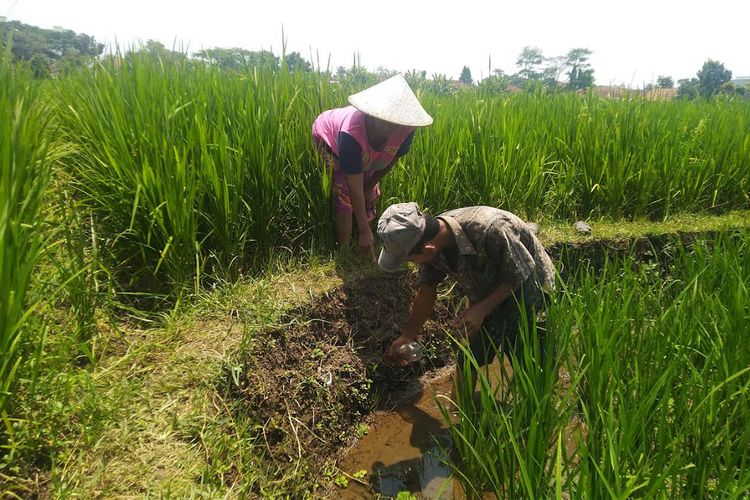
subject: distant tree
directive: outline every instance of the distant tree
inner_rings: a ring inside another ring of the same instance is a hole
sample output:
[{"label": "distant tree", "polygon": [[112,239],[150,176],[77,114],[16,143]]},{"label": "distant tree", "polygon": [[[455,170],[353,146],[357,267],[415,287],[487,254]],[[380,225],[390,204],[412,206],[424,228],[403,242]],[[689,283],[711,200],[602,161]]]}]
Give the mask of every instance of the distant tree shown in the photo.
[{"label": "distant tree", "polygon": [[347,68],[343,66],[338,67],[335,75],[335,79],[340,82],[349,84],[355,87],[361,88],[369,84],[375,83],[378,79],[378,77],[368,72],[365,67],[356,64],[350,68]]},{"label": "distant tree", "polygon": [[259,51],[251,51],[240,48],[214,48],[199,51],[193,54],[193,56],[208,63],[216,65],[223,69],[232,70],[243,70],[249,67],[262,67],[276,69],[279,67],[279,58],[275,56],[271,52],[263,50]]},{"label": "distant tree", "polygon": [[692,78],[690,79],[682,79],[678,80],[677,97],[678,98],[691,100],[696,98],[701,95],[700,88],[700,81],[696,78]]},{"label": "distant tree", "polygon": [[182,52],[168,49],[164,46],[164,44],[157,40],[150,39],[143,43],[136,52],[143,54],[147,54],[163,63],[173,63],[178,64],[187,60],[187,54]]},{"label": "distant tree", "polygon": [[481,92],[493,95],[501,94],[507,92],[510,85],[510,79],[506,76],[492,75],[478,82],[478,87]]},{"label": "distant tree", "polygon": [[667,88],[673,88],[674,86],[674,81],[672,77],[670,76],[664,75],[660,75],[657,79],[657,87],[660,88],[666,89]]},{"label": "distant tree", "polygon": [[431,79],[425,82],[425,87],[431,91],[437,94],[450,94],[454,93],[454,89],[451,85],[450,80],[445,74],[433,74]]},{"label": "distant tree", "polygon": [[723,63],[709,59],[703,65],[697,74],[701,93],[704,97],[711,97],[726,83],[730,81],[732,77],[732,72],[724,67]]},{"label": "distant tree", "polygon": [[594,70],[590,68],[589,57],[592,55],[592,51],[586,48],[573,48],[566,56],[565,65],[570,68],[569,74],[569,88],[575,90],[588,88],[594,85]]},{"label": "distant tree", "polygon": [[251,51],[246,56],[246,64],[253,67],[260,67],[276,69],[280,68],[280,58],[274,55],[271,51],[261,50],[259,51]]},{"label": "distant tree", "polygon": [[542,72],[542,78],[545,84],[550,88],[556,88],[561,76],[568,67],[568,60],[567,56],[555,56],[553,57],[549,57],[544,59],[545,66]]},{"label": "distant tree", "polygon": [[29,61],[30,68],[32,73],[35,78],[46,78],[50,76],[50,65],[48,60],[44,56],[40,54],[35,54]]},{"label": "distant tree", "polygon": [[421,88],[426,80],[426,71],[424,70],[410,69],[412,70],[408,70],[404,73],[404,77],[412,89],[416,90],[417,88]]},{"label": "distant tree", "polygon": [[541,78],[542,74],[539,67],[545,59],[541,50],[537,47],[525,46],[522,50],[517,59],[516,64],[520,69],[518,75],[525,80],[537,80]]},{"label": "distant tree", "polygon": [[472,85],[473,81],[470,69],[469,70],[468,66],[464,66],[462,69],[459,79],[459,81],[460,81],[467,85]]},{"label": "distant tree", "polygon": [[243,53],[244,49],[222,48],[218,48],[206,49],[193,53],[193,57],[211,64],[216,65],[223,69],[239,69],[243,67],[245,58]]},{"label": "distant tree", "polygon": [[0,39],[4,41],[12,36],[13,43],[11,50],[14,60],[29,61],[35,75],[42,77],[59,72],[62,67],[73,67],[88,64],[103,52],[104,45],[95,41],[94,37],[84,34],[78,34],[70,30],[56,28],[52,30],[44,29],[15,21],[0,21]]},{"label": "distant tree", "polygon": [[739,96],[744,98],[746,101],[750,96],[750,85],[736,85],[734,90],[735,94]]},{"label": "distant tree", "polygon": [[311,72],[312,68],[311,64],[303,58],[299,52],[291,52],[284,57],[285,62],[287,66],[290,71],[296,71]]}]

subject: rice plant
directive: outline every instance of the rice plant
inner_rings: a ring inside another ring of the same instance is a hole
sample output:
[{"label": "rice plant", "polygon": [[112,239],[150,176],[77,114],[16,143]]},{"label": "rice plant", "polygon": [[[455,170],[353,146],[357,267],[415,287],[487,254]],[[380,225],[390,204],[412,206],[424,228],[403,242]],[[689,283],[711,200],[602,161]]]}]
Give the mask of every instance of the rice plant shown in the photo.
[{"label": "rice plant", "polygon": [[525,94],[478,99],[473,93],[461,93],[451,96],[422,95],[426,107],[435,117],[435,123],[418,134],[412,152],[403,159],[404,167],[385,179],[387,195],[397,200],[414,199],[436,210],[483,204],[509,209],[533,218],[542,216],[558,220],[604,216],[612,218],[646,217],[659,219],[677,212],[747,208],[750,204],[750,103],[722,101],[702,102],[653,102],[642,100],[610,100],[566,94],[542,95]]},{"label": "rice plant", "polygon": [[[55,81],[53,100],[64,132],[52,139],[65,142],[77,149],[67,162],[72,187],[86,210],[90,210],[102,242],[101,249],[123,290],[159,294],[193,292],[215,279],[232,279],[242,273],[258,271],[271,257],[313,249],[328,250],[331,246],[330,178],[311,143],[310,128],[319,111],[347,104],[346,97],[364,82],[330,83],[326,74],[252,68],[243,73],[229,72],[184,58],[164,61],[149,52],[130,52],[103,60],[94,67]],[[410,152],[384,181],[383,204],[412,199],[433,212],[469,205],[484,204],[506,208],[530,218],[633,217],[662,218],[676,212],[750,208],[750,104],[718,100],[707,103],[680,102],[610,101],[593,96],[528,94],[496,96],[463,92],[448,95],[421,89],[418,95],[436,122],[417,133]]]},{"label": "rice plant", "polygon": [[548,333],[558,341],[558,358],[570,375],[570,384],[529,384],[530,380],[545,380],[546,367],[542,369],[528,350],[519,355],[527,363],[516,364],[506,404],[499,403],[488,384],[480,378],[480,408],[468,394],[459,397],[463,420],[451,429],[461,456],[455,467],[468,492],[479,494],[487,489],[504,498],[528,497],[609,498],[716,498],[741,497],[750,493],[750,398],[750,352],[743,334],[750,330],[750,234],[744,233],[688,248],[676,243],[672,265],[641,265],[632,258],[608,262],[601,274],[589,269],[579,273],[558,295],[549,312]]},{"label": "rice plant", "polygon": [[0,415],[5,425],[9,425],[7,412],[13,397],[15,388],[29,355],[40,352],[41,332],[27,330],[28,321],[36,303],[30,294],[31,278],[39,259],[44,241],[41,234],[40,208],[44,191],[49,181],[52,159],[48,146],[47,128],[50,122],[49,114],[40,99],[39,90],[26,68],[12,66],[9,47],[0,50],[0,284],[0,388]]},{"label": "rice plant", "polygon": [[199,289],[205,276],[232,277],[263,262],[278,248],[302,249],[320,244],[328,229],[329,213],[327,176],[313,149],[309,129],[320,108],[321,81],[298,74],[257,70],[240,75],[197,63],[160,61],[150,54],[137,52],[106,61],[93,69],[59,83],[57,97],[61,121],[66,131],[65,139],[77,145],[78,152],[70,159],[72,185],[92,213],[124,289],[169,293]]}]

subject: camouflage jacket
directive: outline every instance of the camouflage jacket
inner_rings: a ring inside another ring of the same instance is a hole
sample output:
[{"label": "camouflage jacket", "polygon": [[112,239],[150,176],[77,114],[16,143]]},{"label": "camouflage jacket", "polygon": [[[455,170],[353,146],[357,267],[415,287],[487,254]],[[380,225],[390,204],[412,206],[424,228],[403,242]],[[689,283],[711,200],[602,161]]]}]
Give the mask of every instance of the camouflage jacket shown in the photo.
[{"label": "camouflage jacket", "polygon": [[451,266],[444,252],[440,253],[433,261],[420,266],[420,284],[436,285],[448,276],[455,278],[459,292],[469,297],[471,304],[482,300],[504,283],[521,283],[525,299],[536,301],[544,291],[549,291],[554,287],[555,273],[551,260],[541,244],[522,219],[509,212],[487,206],[478,206],[455,209],[436,216],[447,224],[454,236],[458,252],[455,269]]}]

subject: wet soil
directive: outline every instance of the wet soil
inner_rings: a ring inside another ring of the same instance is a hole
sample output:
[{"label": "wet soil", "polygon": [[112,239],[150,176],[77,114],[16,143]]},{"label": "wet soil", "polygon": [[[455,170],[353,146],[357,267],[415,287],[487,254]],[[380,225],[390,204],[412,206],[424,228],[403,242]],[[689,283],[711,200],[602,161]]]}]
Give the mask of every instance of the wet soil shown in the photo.
[{"label": "wet soil", "polygon": [[444,332],[453,316],[450,301],[439,301],[420,338],[426,355],[423,359],[405,368],[384,363],[383,353],[407,319],[415,286],[415,277],[411,272],[393,275],[382,274],[350,280],[340,287],[314,299],[309,305],[289,312],[281,322],[282,326],[255,335],[250,346],[241,354],[241,372],[232,374],[233,391],[254,420],[263,424],[258,436],[272,459],[287,461],[305,458],[316,464],[331,457],[356,438],[356,425],[372,412],[392,408],[421,389],[420,377],[452,363],[453,356],[450,342]]}]

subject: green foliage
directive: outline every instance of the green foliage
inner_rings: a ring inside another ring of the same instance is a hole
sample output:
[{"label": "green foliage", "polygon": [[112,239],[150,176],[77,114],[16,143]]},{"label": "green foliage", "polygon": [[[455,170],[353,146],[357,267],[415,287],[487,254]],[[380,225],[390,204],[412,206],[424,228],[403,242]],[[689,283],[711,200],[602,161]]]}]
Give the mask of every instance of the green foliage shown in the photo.
[{"label": "green foliage", "polygon": [[451,83],[450,79],[445,74],[433,74],[431,79],[424,82],[423,88],[429,92],[436,95],[448,95],[453,94],[456,90]]},{"label": "green foliage", "polygon": [[567,54],[565,66],[570,68],[569,74],[569,87],[575,90],[588,88],[594,85],[593,69],[591,69],[589,61],[592,51],[585,48],[577,48],[572,50]]},{"label": "green foliage", "polygon": [[349,481],[345,475],[342,474],[335,477],[333,483],[340,488],[344,489],[348,487],[349,483]]},{"label": "green foliage", "polygon": [[416,496],[407,491],[401,491],[395,496],[396,500],[416,500],[417,498]]},{"label": "green foliage", "polygon": [[[0,284],[0,387],[0,417],[5,428],[9,428],[8,413],[19,377],[26,374],[26,361],[36,353],[37,363],[43,339],[43,330],[28,330],[29,318],[35,306],[35,300],[30,294],[31,278],[43,250],[42,223],[40,214],[44,192],[49,181],[53,158],[47,137],[50,125],[50,113],[40,97],[39,88],[32,80],[30,73],[12,65],[11,49],[0,48],[0,159]],[[5,432],[0,434],[0,445],[5,445]]]},{"label": "green foliage", "polygon": [[493,95],[498,95],[506,93],[510,85],[510,79],[502,76],[493,75],[480,81],[478,87],[480,94]]},{"label": "green foliage", "polygon": [[96,313],[107,295],[109,282],[106,271],[101,265],[98,242],[92,217],[79,204],[72,200],[66,191],[62,191],[60,195],[61,219],[65,223],[58,227],[64,252],[56,264],[59,276],[58,281],[62,287],[73,317],[73,325],[71,337],[78,351],[72,355],[80,359],[85,359],[90,363],[96,362],[97,354],[94,349],[97,328],[96,321]]},{"label": "green foliage", "polygon": [[542,95],[517,94],[481,100],[471,93],[459,93],[448,98],[423,93],[423,104],[436,117],[434,124],[417,133],[410,152],[402,161],[403,165],[384,178],[384,195],[387,200],[414,200],[433,212],[478,204],[495,206],[534,217],[569,219],[605,216],[614,218],[637,217],[659,219],[676,212],[748,208],[750,201],[747,195],[750,184],[750,148],[746,128],[750,120],[750,107],[740,102],[699,103],[610,100],[568,94]]},{"label": "green foliage", "polygon": [[659,75],[657,79],[657,87],[662,88],[673,88],[674,86],[674,81],[672,77],[667,75]]},{"label": "green foliage", "polygon": [[537,47],[526,46],[522,50],[517,59],[516,64],[520,69],[518,73],[520,77],[526,80],[537,80],[542,76],[543,72],[540,68],[540,66],[544,60],[543,52]]},{"label": "green foliage", "polygon": [[134,58],[136,53],[141,57],[145,55],[149,56],[161,64],[169,63],[170,64],[184,64],[188,58],[187,53],[180,50],[171,50],[165,47],[164,44],[157,40],[149,39],[143,44],[141,44],[129,53],[124,56],[127,58]]},{"label": "green foliage", "polygon": [[[659,497],[665,492],[676,498],[744,497],[750,490],[750,433],[746,424],[750,414],[750,348],[740,333],[750,329],[750,233],[738,233],[687,248],[677,239],[657,263],[638,263],[635,250],[628,258],[606,261],[601,271],[584,267],[561,288],[551,306],[546,324],[548,338],[556,343],[557,357],[541,362],[529,325],[522,325],[523,350],[514,359],[513,379],[499,395],[480,373],[480,400],[458,393],[460,422],[451,428],[460,459],[455,465],[465,488],[479,494],[488,489],[501,498],[562,498],[600,498]],[[564,366],[570,382],[558,383],[558,362]]]},{"label": "green foliage", "polygon": [[692,100],[700,96],[701,91],[699,82],[697,78],[692,78],[690,79],[682,79],[678,80],[677,97],[683,99],[688,100]]},{"label": "green foliage", "polygon": [[459,78],[459,82],[460,81],[469,86],[473,84],[473,80],[471,74],[471,72],[467,65],[462,68],[462,70]]},{"label": "green foliage", "polygon": [[326,83],[301,72],[261,71],[240,75],[204,65],[168,64],[147,49],[102,63],[95,71],[83,72],[59,83],[55,99],[63,132],[62,140],[79,145],[68,163],[72,185],[84,209],[91,211],[103,254],[122,290],[177,294],[199,289],[204,278],[232,277],[262,264],[276,248],[303,249],[327,241],[328,208],[327,177],[309,137],[309,126],[318,113],[336,102]]},{"label": "green foliage", "polygon": [[367,470],[362,469],[352,474],[352,478],[353,477],[357,479],[364,479],[367,475],[368,474]]},{"label": "green foliage", "polygon": [[[355,427],[355,434],[358,439],[360,439],[365,436],[369,433],[369,427],[367,424],[361,423]],[[355,473],[355,477],[359,477],[356,475]]]},{"label": "green foliage", "polygon": [[378,77],[370,73],[362,66],[355,65],[350,68],[346,68],[342,66],[338,66],[336,73],[336,80],[349,87],[363,89],[378,82]]},{"label": "green foliage", "polygon": [[72,66],[85,66],[102,53],[104,45],[95,41],[94,37],[84,34],[77,34],[70,30],[56,29],[50,30],[24,24],[17,21],[0,22],[0,40],[4,42],[12,37],[12,52],[14,60],[30,61],[35,77],[47,77],[52,73],[67,70]]},{"label": "green foliage", "polygon": [[585,70],[573,68],[569,74],[570,78],[569,86],[573,89],[584,89],[592,87],[594,83],[593,70],[591,69]]},{"label": "green foliage", "polygon": [[[310,140],[309,126],[320,111],[346,104],[346,96],[378,80],[361,69],[339,71],[339,84],[330,85],[327,75],[258,69],[248,73],[223,71],[214,65],[167,63],[142,52],[108,60],[95,69],[58,81],[55,99],[64,134],[60,139],[76,145],[76,153],[68,162],[76,195],[93,212],[94,224],[103,246],[99,248],[121,289],[153,293],[193,292],[214,278],[231,279],[241,273],[257,270],[276,249],[327,248],[329,240],[329,183]],[[384,201],[411,199],[433,211],[474,204],[494,205],[535,217],[567,219],[593,216],[662,218],[676,211],[725,210],[748,207],[750,148],[745,131],[750,119],[750,109],[742,103],[723,102],[707,103],[617,101],[571,95],[492,95],[507,89],[507,81],[500,79],[478,86],[482,100],[473,92],[456,92],[448,78],[435,74],[431,80],[415,70],[409,76],[426,109],[437,118],[433,125],[417,132],[410,152],[383,181]]]},{"label": "green foliage", "polygon": [[218,66],[223,69],[229,70],[242,71],[250,68],[279,69],[279,58],[269,51],[251,51],[239,48],[220,48],[215,48],[202,50],[192,55],[198,59]]},{"label": "green foliage", "polygon": [[589,61],[592,51],[586,48],[574,48],[564,55],[549,57],[545,57],[540,48],[527,46],[522,50],[517,59],[516,64],[520,69],[515,77],[519,79],[519,83],[525,88],[529,88],[533,91],[540,87],[533,82],[542,82],[549,89],[557,90],[559,80],[562,74],[567,72],[569,77],[568,89],[573,90],[584,89],[593,86],[594,80],[593,73]]},{"label": "green foliage", "polygon": [[723,85],[731,80],[732,76],[732,72],[724,67],[723,63],[709,59],[703,65],[701,69],[697,73],[701,95],[708,98],[713,96]]},{"label": "green foliage", "polygon": [[708,59],[697,73],[698,78],[684,79],[678,81],[679,86],[677,96],[681,98],[691,100],[700,96],[704,98],[709,99],[719,94],[744,96],[743,90],[738,90],[731,82],[732,72],[724,67],[722,63]]},{"label": "green foliage", "polygon": [[[81,71],[55,83],[53,97],[63,133],[54,139],[75,146],[76,153],[66,161],[75,195],[92,214],[104,267],[111,269],[120,291],[175,294],[197,290],[216,279],[227,279],[258,270],[279,247],[296,251],[330,246],[329,180],[310,140],[309,126],[320,111],[346,104],[346,96],[378,80],[360,66],[338,70],[339,83],[330,84],[328,74],[258,68],[248,72],[222,70],[216,65],[176,59],[170,64],[147,49],[126,55],[109,58],[92,70]],[[533,217],[564,219],[601,216],[662,218],[677,211],[724,210],[748,208],[750,149],[746,132],[750,109],[741,102],[688,103],[605,100],[568,94],[550,95],[541,88],[532,95],[496,95],[507,90],[507,80],[495,76],[470,91],[458,92],[444,74],[428,78],[416,69],[407,75],[435,124],[417,132],[410,152],[383,181],[383,202],[411,199],[432,211],[477,204],[498,206]]]},{"label": "green foliage", "polygon": [[403,76],[414,91],[417,91],[422,88],[427,79],[425,70],[410,69],[406,71]]},{"label": "green foliage", "polygon": [[282,63],[286,65],[289,71],[296,71],[311,72],[312,70],[311,64],[302,57],[299,52],[292,52],[282,57]]},{"label": "green foliage", "polygon": [[395,70],[393,70],[380,66],[375,70],[375,74],[381,81],[396,75],[399,73]]}]

